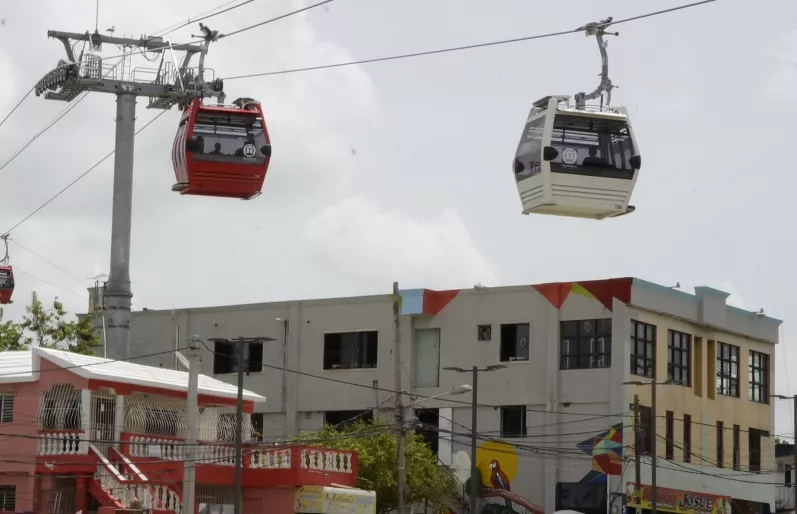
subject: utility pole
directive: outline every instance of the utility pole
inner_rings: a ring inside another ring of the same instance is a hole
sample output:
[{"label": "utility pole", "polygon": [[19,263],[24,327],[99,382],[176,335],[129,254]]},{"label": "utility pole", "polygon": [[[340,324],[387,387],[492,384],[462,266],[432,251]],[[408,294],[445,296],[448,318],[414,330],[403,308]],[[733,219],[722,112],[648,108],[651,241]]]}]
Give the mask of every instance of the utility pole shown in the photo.
[{"label": "utility pole", "polygon": [[[130,328],[132,295],[130,275],[130,243],[131,235],[135,118],[137,96],[149,97],[148,108],[170,109],[174,105],[185,105],[195,98],[216,97],[223,101],[223,84],[219,79],[208,85],[204,80],[204,59],[210,43],[218,39],[218,34],[201,25],[205,41],[202,45],[184,44],[175,46],[159,37],[123,38],[102,35],[95,29],[94,33],[75,33],[48,31],[48,37],[58,39],[65,46],[67,61],[62,60],[35,85],[35,96],[44,95],[45,99],[70,102],[86,91],[115,94],[117,98],[110,268],[103,314],[107,333],[106,345],[108,357],[116,360],[129,358],[130,354]],[[143,75],[130,65],[134,48],[160,55],[161,59],[158,70],[140,70],[152,73],[155,78],[150,82],[135,80]],[[104,42],[121,49],[120,62],[112,66],[105,65],[100,54]],[[199,69],[188,68],[188,64],[193,54],[200,54]],[[79,57],[75,56],[73,49],[81,41],[85,46]],[[174,51],[185,51],[182,63],[175,62]]]},{"label": "utility pole", "polygon": [[642,514],[642,507],[641,503],[643,495],[641,489],[641,448],[642,450],[641,439],[640,421],[639,410],[639,394],[634,394],[634,424],[635,446],[634,450],[635,464],[635,485],[634,492],[636,508],[636,514]]},{"label": "utility pole", "polygon": [[192,341],[188,349],[189,367],[188,396],[187,400],[188,416],[188,436],[185,442],[186,446],[186,460],[184,464],[184,477],[182,489],[183,493],[183,511],[189,514],[195,513],[195,498],[197,447],[199,418],[198,397],[198,379],[200,364],[200,348],[196,341]]},{"label": "utility pole", "polygon": [[657,456],[657,405],[657,383],[654,379],[651,383],[651,456],[651,514],[657,514]]},{"label": "utility pole", "polygon": [[398,514],[406,514],[405,495],[406,474],[405,435],[405,423],[401,369],[401,340],[400,321],[401,301],[398,282],[394,282],[392,299],[393,303],[394,333],[394,342],[393,346],[394,362],[395,415],[397,426],[397,476],[398,502]]},{"label": "utility pole", "polygon": [[473,366],[472,387],[473,387],[471,412],[472,416],[471,427],[471,463],[470,486],[471,491],[469,492],[470,506],[470,514],[477,514],[478,510],[478,504],[479,490],[481,486],[478,479],[480,472],[477,463],[477,439],[478,403],[477,399],[478,385],[478,376],[479,370],[478,366]]}]

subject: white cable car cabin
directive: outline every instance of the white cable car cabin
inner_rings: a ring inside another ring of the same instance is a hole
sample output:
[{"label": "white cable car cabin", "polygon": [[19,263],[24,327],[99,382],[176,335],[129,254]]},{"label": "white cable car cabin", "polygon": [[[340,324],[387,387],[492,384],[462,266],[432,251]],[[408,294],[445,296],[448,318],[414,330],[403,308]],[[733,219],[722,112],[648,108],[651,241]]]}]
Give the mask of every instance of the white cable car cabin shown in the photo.
[{"label": "white cable car cabin", "polygon": [[641,166],[641,159],[625,108],[594,108],[577,109],[569,105],[569,96],[548,96],[534,103],[529,115],[514,159],[514,172],[524,214],[544,214],[585,218],[603,219],[633,212],[634,207],[628,204]]}]

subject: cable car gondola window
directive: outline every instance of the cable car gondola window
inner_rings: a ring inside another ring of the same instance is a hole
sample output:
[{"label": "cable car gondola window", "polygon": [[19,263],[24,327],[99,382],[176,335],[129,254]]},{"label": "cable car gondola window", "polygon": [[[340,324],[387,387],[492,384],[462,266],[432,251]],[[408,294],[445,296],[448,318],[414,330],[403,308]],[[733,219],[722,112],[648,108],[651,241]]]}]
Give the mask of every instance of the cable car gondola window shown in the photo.
[{"label": "cable car gondola window", "polygon": [[626,121],[613,120],[557,114],[555,120],[550,144],[558,151],[558,155],[550,164],[551,172],[624,179],[633,179],[634,169],[629,162],[634,152],[633,144]]},{"label": "cable car gondola window", "polygon": [[542,116],[527,123],[523,136],[517,150],[514,166],[515,176],[517,182],[538,174],[541,172],[541,157],[543,137],[545,121],[546,116]]},{"label": "cable car gondola window", "polygon": [[0,289],[9,289],[13,287],[14,283],[13,278],[10,272],[6,270],[0,270]]},{"label": "cable car gondola window", "polygon": [[[191,151],[194,160],[263,165],[267,156],[264,149],[269,145],[260,119],[251,115],[238,115],[234,114],[199,112],[194,125],[192,141],[195,146]],[[248,143],[255,146],[254,155],[247,155],[245,148]]]}]

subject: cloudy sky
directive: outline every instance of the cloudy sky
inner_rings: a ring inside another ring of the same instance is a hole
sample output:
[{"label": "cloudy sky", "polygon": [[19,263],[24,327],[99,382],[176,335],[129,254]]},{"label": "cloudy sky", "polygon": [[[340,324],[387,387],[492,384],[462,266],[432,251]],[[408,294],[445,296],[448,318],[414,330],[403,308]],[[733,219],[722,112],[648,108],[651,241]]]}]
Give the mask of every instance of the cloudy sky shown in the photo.
[{"label": "cloudy sky", "polygon": [[[797,348],[788,345],[791,325],[797,244],[789,220],[797,220],[797,174],[787,150],[794,147],[797,71],[797,2],[722,0],[708,5],[618,26],[620,38],[610,38],[610,75],[617,86],[613,103],[629,107],[645,164],[632,201],[636,214],[605,222],[522,215],[510,164],[531,102],[547,94],[571,94],[597,86],[599,59],[594,40],[579,34],[421,58],[261,78],[225,81],[229,99],[247,95],[262,101],[273,140],[274,156],[262,196],[253,202],[181,196],[169,190],[174,181],[169,152],[179,113],[167,112],[136,139],[132,269],[134,307],[164,308],[387,292],[395,279],[404,287],[448,288],[635,275],[661,284],[710,285],[733,293],[733,303],[786,319],[776,391],[797,393],[797,371],[790,378],[783,363],[797,364]],[[212,48],[207,61],[220,78],[568,30],[611,15],[617,19],[676,5],[676,1],[586,0],[531,2],[523,0],[338,0],[323,7],[221,41]],[[16,241],[67,271],[63,272],[14,244],[11,248],[18,275],[17,302],[6,313],[18,317],[32,289],[49,299],[58,294],[72,312],[85,310],[85,278],[108,271],[112,167],[111,158],[11,234]],[[93,93],[0,172],[0,233],[16,223],[106,154],[114,146],[114,97]],[[94,29],[95,0],[3,2],[0,29],[0,118],[65,54],[60,42],[47,38],[47,29],[80,32]],[[118,35],[150,34],[224,3],[220,0],[114,2],[100,0],[99,30],[114,26]],[[31,96],[0,130],[0,159],[7,159],[67,106]],[[258,0],[207,22],[223,33],[287,12],[306,4],[284,0]],[[777,433],[792,432],[788,405],[779,405]],[[139,127],[156,115],[141,99],[137,113]],[[190,40],[193,26],[169,35],[177,41]],[[156,66],[136,57],[133,66]],[[105,55],[118,55],[118,49],[106,46]]]}]

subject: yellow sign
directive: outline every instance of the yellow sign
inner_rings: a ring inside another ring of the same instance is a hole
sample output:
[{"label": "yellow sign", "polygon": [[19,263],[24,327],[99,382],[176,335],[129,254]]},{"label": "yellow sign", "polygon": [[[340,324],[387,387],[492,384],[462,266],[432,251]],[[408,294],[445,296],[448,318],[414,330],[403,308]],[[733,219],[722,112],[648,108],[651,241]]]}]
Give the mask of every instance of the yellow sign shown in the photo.
[{"label": "yellow sign", "polygon": [[296,489],[295,496],[295,505],[294,512],[301,514],[376,514],[376,492],[357,489],[317,486],[303,486]]}]

